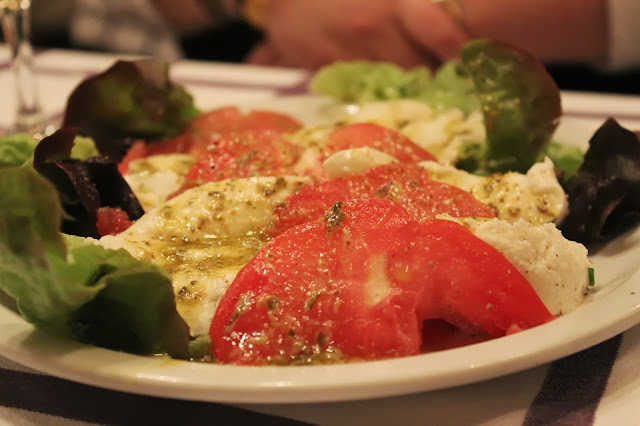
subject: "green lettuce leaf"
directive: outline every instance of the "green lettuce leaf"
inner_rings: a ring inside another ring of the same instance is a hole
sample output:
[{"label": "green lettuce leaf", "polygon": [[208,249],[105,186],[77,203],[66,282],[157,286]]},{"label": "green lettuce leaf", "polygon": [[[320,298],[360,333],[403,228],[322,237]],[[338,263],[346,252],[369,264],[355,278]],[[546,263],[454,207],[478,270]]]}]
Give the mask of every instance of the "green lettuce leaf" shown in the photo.
[{"label": "green lettuce leaf", "polygon": [[345,103],[362,103],[383,100],[389,100],[405,98],[416,98],[430,81],[430,72],[428,68],[422,67],[406,71],[392,64],[383,62],[355,61],[347,62],[338,61],[319,70],[310,83],[310,91],[325,95]]},{"label": "green lettuce leaf", "polygon": [[549,157],[553,162],[556,170],[561,172],[561,181],[565,182],[575,176],[584,161],[584,154],[580,148],[563,144],[559,142],[552,140],[543,152],[541,160],[545,157]]},{"label": "green lettuce leaf", "polygon": [[559,91],[555,83],[540,61],[527,52],[509,45],[492,40],[481,39],[471,41],[464,46],[461,53],[463,64],[473,81],[476,93],[482,106],[487,138],[487,148],[483,166],[489,172],[503,172],[510,171],[526,172],[539,157],[549,142],[559,122],[562,111]]},{"label": "green lettuce leaf", "polygon": [[0,167],[5,166],[18,166],[23,164],[29,160],[32,156],[35,148],[39,141],[29,134],[23,133],[18,133],[5,136],[0,138]]},{"label": "green lettuce leaf", "polygon": [[0,290],[15,300],[17,308],[26,320],[38,327],[50,327],[66,333],[81,341],[114,349],[145,354],[166,353],[179,358],[188,357],[188,328],[177,312],[170,277],[161,269],[135,259],[125,250],[109,250],[100,246],[74,244],[74,248],[68,252],[63,235],[59,232],[62,214],[56,191],[49,181],[30,168],[6,167],[0,170]]},{"label": "green lettuce leaf", "polygon": [[473,82],[464,68],[456,61],[449,61],[438,69],[430,83],[424,87],[422,91],[417,97],[437,111],[441,111],[453,108],[461,109],[467,115],[474,111],[480,110],[480,104],[475,92],[475,88]]},{"label": "green lettuce leaf", "polygon": [[[10,134],[0,138],[0,167],[5,166],[19,166],[30,162],[33,156],[35,150],[40,141],[39,139],[35,138],[31,135],[23,133]],[[88,158],[99,154],[93,140],[83,137],[76,137],[70,154],[70,158],[84,160]]]},{"label": "green lettuce leaf", "polygon": [[170,81],[168,63],[155,59],[147,59],[138,61],[119,61],[102,73],[88,78],[79,84],[69,96],[64,114],[63,127],[77,127],[79,134],[94,139],[100,153],[118,162],[126,152],[133,139],[153,140],[177,135],[198,112],[194,105],[192,96],[182,87]]},{"label": "green lettuce leaf", "polygon": [[473,83],[465,71],[454,61],[448,62],[433,75],[428,68],[420,66],[407,71],[391,63],[363,61],[342,62],[338,61],[322,68],[314,75],[309,87],[311,91],[328,96],[340,102],[361,104],[368,102],[401,99],[416,99],[424,102],[436,110],[442,110],[457,107],[467,114],[480,108],[474,92]]}]

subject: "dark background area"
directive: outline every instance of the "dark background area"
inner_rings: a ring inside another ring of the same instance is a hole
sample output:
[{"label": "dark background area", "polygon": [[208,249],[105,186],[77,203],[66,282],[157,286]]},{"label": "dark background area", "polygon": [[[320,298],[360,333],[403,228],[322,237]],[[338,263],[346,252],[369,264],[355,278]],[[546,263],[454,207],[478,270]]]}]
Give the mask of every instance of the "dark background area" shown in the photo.
[{"label": "dark background area", "polygon": [[[242,62],[252,46],[262,38],[262,34],[246,24],[241,22],[227,25],[226,27],[213,29],[190,35],[182,40],[182,44],[186,57],[190,59],[226,62]],[[611,73],[584,66],[549,64],[547,68],[561,89],[626,94],[640,94],[640,69],[626,72]],[[45,48],[53,47],[60,48],[73,48],[68,33],[68,22],[63,19],[52,20],[52,16],[65,16],[62,11],[69,10],[70,0],[56,0],[55,2],[41,3],[42,9],[33,8],[34,29],[33,42],[36,47]]]}]

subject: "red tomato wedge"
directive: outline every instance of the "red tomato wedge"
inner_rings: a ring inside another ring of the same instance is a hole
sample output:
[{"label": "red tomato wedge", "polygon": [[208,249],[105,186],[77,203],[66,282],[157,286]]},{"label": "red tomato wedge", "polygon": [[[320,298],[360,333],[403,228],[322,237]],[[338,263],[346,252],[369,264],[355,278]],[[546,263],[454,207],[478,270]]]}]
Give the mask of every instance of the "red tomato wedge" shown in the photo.
[{"label": "red tomato wedge", "polygon": [[142,140],[135,140],[123,158],[118,165],[118,169],[121,174],[125,174],[129,173],[129,166],[131,162],[145,157],[149,155],[146,142]]},{"label": "red tomato wedge", "polygon": [[279,134],[270,130],[257,130],[226,134],[221,136],[199,155],[198,160],[189,171],[185,177],[185,186],[198,185],[207,182],[216,181],[228,178],[238,178],[256,176],[273,176],[285,174],[291,174],[292,168],[300,157],[302,148],[290,143]]},{"label": "red tomato wedge", "polygon": [[187,153],[198,154],[206,151],[208,147],[217,142],[222,136],[234,133],[240,133],[250,131],[269,131],[279,134],[296,131],[302,127],[301,123],[288,115],[276,112],[257,110],[250,111],[245,114],[239,108],[230,106],[217,109],[201,114],[191,121],[182,134],[168,139],[151,143],[146,143],[141,140],[134,143],[118,166],[122,173],[128,172],[128,164],[133,160],[152,155],[175,153]]},{"label": "red tomato wedge", "polygon": [[418,223],[400,206],[388,200],[363,199],[343,202],[334,206],[323,219],[292,228],[272,240],[241,270],[222,299],[211,323],[212,354],[219,362],[251,365],[326,362],[338,360],[371,360],[419,354],[423,339],[431,339],[431,334],[422,335],[423,321],[439,318],[469,333],[481,333],[491,337],[504,336],[508,331],[531,328],[554,319],[525,278],[497,251],[457,223],[439,220]]},{"label": "red tomato wedge", "polygon": [[98,232],[101,236],[110,235],[116,235],[122,232],[131,226],[133,223],[126,212],[119,208],[115,207],[99,207],[96,212],[96,227]]},{"label": "red tomato wedge", "polygon": [[325,148],[325,155],[329,156],[337,151],[353,148],[370,147],[386,153],[394,157],[401,162],[438,161],[433,155],[419,146],[409,139],[398,132],[388,128],[372,123],[356,123],[339,128],[330,133],[328,142]]},{"label": "red tomato wedge", "polygon": [[454,217],[496,217],[493,209],[475,198],[469,193],[451,185],[430,180],[427,172],[416,164],[396,163],[375,167],[365,174],[342,177],[306,186],[290,196],[286,201],[275,209],[277,217],[272,234],[276,235],[291,227],[319,218],[324,214],[325,210],[337,202],[357,198],[379,198],[391,200],[400,204],[411,215],[422,220],[434,218],[439,214],[447,213]]},{"label": "red tomato wedge", "polygon": [[187,131],[197,137],[203,134],[219,133],[219,134],[239,132],[249,130],[271,130],[278,133],[284,133],[296,131],[302,127],[301,123],[295,119],[285,114],[271,111],[257,110],[250,111],[246,114],[236,107],[230,106],[213,110],[199,115],[189,124]]}]

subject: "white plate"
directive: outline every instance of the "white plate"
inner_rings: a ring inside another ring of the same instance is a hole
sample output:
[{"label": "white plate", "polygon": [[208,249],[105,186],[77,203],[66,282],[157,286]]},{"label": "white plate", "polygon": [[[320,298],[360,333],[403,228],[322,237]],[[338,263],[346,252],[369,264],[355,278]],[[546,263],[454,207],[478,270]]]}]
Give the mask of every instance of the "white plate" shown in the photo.
[{"label": "white plate", "polygon": [[[192,363],[159,357],[142,357],[79,344],[41,331],[36,331],[12,311],[0,307],[0,354],[20,363],[46,373],[83,383],[124,391],[164,397],[223,402],[250,403],[280,403],[342,401],[404,394],[437,389],[470,383],[500,376],[530,368],[571,354],[603,341],[640,322],[640,274],[637,261],[640,257],[640,230],[635,230],[615,240],[592,257],[598,285],[585,304],[569,314],[550,323],[510,336],[462,348],[399,359],[342,365],[291,367],[243,367]],[[266,107],[292,113],[307,120],[316,117],[319,111],[326,113],[326,104],[317,98],[299,97],[271,100]],[[568,143],[585,146],[588,138],[601,120],[591,121],[567,117],[558,132],[558,138]]]}]

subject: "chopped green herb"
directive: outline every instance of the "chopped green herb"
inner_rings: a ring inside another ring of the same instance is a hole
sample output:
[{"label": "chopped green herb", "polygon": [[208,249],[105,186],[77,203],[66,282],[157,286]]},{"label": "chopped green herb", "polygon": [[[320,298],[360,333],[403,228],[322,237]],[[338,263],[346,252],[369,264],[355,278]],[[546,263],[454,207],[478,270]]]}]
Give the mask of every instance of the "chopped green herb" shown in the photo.
[{"label": "chopped green herb", "polygon": [[591,287],[595,286],[595,275],[594,268],[590,268],[592,267],[588,268],[589,282],[589,286]]},{"label": "chopped green herb", "polygon": [[325,216],[325,219],[327,223],[328,229],[329,234],[340,226],[345,215],[341,208],[341,203],[337,201],[332,207]]}]

